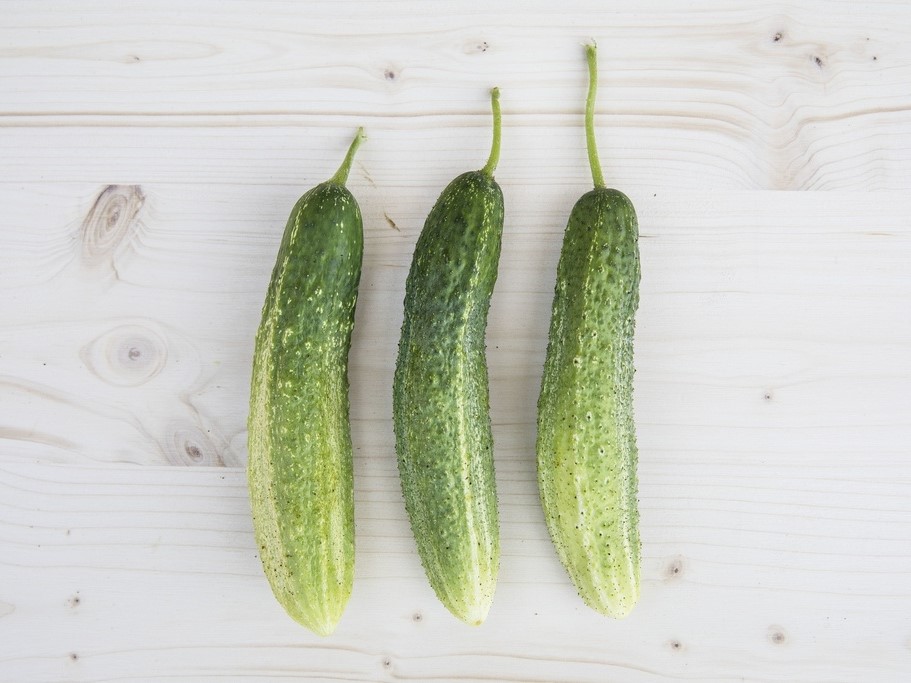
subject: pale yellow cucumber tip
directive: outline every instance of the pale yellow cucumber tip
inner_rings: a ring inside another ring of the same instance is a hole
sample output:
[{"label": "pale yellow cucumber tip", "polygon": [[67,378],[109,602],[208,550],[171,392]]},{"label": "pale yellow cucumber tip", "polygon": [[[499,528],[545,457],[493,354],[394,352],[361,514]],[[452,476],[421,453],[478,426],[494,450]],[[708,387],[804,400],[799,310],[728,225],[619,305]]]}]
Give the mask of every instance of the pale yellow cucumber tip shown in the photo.
[{"label": "pale yellow cucumber tip", "polygon": [[462,605],[462,609],[454,609],[450,608],[451,613],[469,626],[479,626],[486,620],[490,607],[490,601],[483,601],[478,603]]},{"label": "pale yellow cucumber tip", "polygon": [[327,637],[333,634],[337,626],[337,622],[327,622],[309,623],[299,622],[310,630],[315,634],[321,637]]},{"label": "pale yellow cucumber tip", "polygon": [[312,615],[305,615],[293,610],[286,609],[287,614],[296,622],[309,630],[318,636],[325,637],[332,635],[336,629],[341,619],[341,610],[337,615],[326,614],[316,618]]},{"label": "pale yellow cucumber tip", "polygon": [[627,618],[633,611],[639,599],[639,593],[637,589],[635,592],[620,599],[609,600],[605,601],[599,600],[592,600],[580,593],[584,603],[589,607],[599,613],[610,618],[621,620]]}]

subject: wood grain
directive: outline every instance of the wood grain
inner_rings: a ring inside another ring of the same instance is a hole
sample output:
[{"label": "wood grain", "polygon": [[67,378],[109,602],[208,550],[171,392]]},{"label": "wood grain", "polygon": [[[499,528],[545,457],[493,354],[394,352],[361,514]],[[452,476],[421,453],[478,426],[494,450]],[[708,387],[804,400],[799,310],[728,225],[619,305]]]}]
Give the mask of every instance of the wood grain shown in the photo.
[{"label": "wood grain", "polygon": [[[911,678],[911,459],[911,315],[911,90],[911,10],[904,2],[693,3],[508,3],[320,2],[111,4],[0,2],[0,391],[0,681],[498,681],[623,682],[690,681],[903,682]],[[350,182],[365,217],[365,260],[351,362],[353,436],[356,452],[357,579],[351,604],[335,637],[320,640],[289,621],[270,595],[253,542],[243,473],[252,339],[284,222],[298,195],[333,172],[357,124],[369,129]],[[501,270],[490,316],[488,346],[503,546],[501,580],[489,621],[479,630],[461,626],[437,603],[422,574],[401,502],[391,429],[391,384],[408,263],[424,218],[446,181],[484,162],[489,144],[488,86],[503,90],[504,141],[498,174],[507,205]],[[600,42],[603,72],[598,128],[608,181],[630,194],[640,214],[643,275],[636,341],[635,403],[640,449],[644,599],[629,620],[613,623],[583,608],[548,543],[533,470],[535,407],[562,231],[573,201],[590,186],[580,119],[585,76],[579,44],[593,36]]]}]

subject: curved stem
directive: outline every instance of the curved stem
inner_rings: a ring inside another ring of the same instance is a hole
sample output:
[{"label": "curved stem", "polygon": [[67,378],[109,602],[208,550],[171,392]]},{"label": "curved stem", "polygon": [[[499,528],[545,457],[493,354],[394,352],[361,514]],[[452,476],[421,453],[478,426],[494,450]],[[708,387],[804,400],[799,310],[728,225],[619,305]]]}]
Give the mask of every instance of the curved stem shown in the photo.
[{"label": "curved stem", "polygon": [[586,104],[585,124],[588,155],[593,181],[596,188],[604,188],[605,184],[597,149],[594,126],[594,115],[597,90],[597,46],[593,43],[586,46],[586,51],[589,73],[589,86]]},{"label": "curved stem", "polygon": [[336,172],[328,182],[344,185],[346,182],[356,153],[361,144],[366,138],[363,127],[359,127],[355,136],[342,163]]},{"label": "curved stem", "polygon": [[490,155],[486,164],[480,172],[492,178],[499,160],[501,136],[501,113],[499,101],[499,87],[494,87],[491,91],[491,103],[493,115],[493,140]]}]

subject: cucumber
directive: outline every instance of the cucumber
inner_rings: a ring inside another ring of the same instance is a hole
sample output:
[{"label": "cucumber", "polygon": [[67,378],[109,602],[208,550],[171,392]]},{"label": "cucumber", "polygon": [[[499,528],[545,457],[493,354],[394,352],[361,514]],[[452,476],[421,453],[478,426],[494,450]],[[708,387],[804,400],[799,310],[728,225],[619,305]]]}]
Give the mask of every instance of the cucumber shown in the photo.
[{"label": "cucumber", "polygon": [[474,626],[484,622],[492,601],[499,565],[499,535],[485,347],[485,335],[489,306],[497,275],[504,214],[503,192],[492,177],[499,157],[500,137],[499,91],[490,91],[495,125],[490,158],[483,169],[459,175],[443,191],[426,220],[415,249],[406,285],[403,322],[393,389],[393,411],[399,472],[406,508],[426,576],[440,601],[458,618]]},{"label": "cucumber", "polygon": [[640,278],[637,217],[631,201],[621,191],[605,188],[595,142],[594,108],[597,85],[596,47],[590,44],[587,49],[590,82],[586,111],[586,133],[589,158],[595,188],[581,197],[573,208],[566,228],[558,267],[547,351],[538,406],[537,458],[539,489],[548,529],[558,554],[584,603],[599,612],[618,619],[628,615],[639,598],[640,548],[637,501],[637,450],[633,410],[633,342]]},{"label": "cucumber", "polygon": [[265,573],[277,600],[292,618],[321,636],[334,631],[352,590],[354,561],[352,446],[350,437],[347,362],[362,262],[363,232],[360,208],[345,184],[356,151],[365,136],[360,128],[338,172],[329,180],[306,192],[297,202],[288,220],[271,278],[256,339],[248,427],[248,476],[255,535]]}]

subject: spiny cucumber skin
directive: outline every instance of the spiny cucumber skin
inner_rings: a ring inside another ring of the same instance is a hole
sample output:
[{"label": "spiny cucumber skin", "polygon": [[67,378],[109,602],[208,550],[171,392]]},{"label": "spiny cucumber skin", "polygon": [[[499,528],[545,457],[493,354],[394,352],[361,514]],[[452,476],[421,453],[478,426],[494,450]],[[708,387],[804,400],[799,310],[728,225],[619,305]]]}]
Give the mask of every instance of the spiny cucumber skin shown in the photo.
[{"label": "spiny cucumber skin", "polygon": [[633,342],[640,276],[637,217],[629,199],[617,190],[597,188],[584,195],[574,207],[567,225],[558,269],[549,340],[538,407],[537,451],[539,487],[547,525],[559,556],[586,605],[615,619],[627,616],[639,598],[640,550],[637,497],[637,451],[633,410]]},{"label": "spiny cucumber skin", "polygon": [[460,175],[447,186],[430,213],[418,240],[406,285],[405,312],[394,381],[393,408],[399,469],[405,503],[423,566],[437,597],[456,617],[475,626],[485,620],[493,598],[499,565],[499,533],[485,347],[487,316],[497,274],[504,214],[502,191],[492,178],[479,171]]},{"label": "spiny cucumber skin", "polygon": [[314,188],[300,198],[289,217],[271,279],[256,340],[248,430],[249,456],[248,475],[255,532],[263,566],[274,594],[290,616],[319,635],[328,635],[335,629],[351,593],[354,569],[354,535],[352,449],[350,434],[347,365],[363,252],[362,218],[356,201],[342,183],[326,182]]}]

